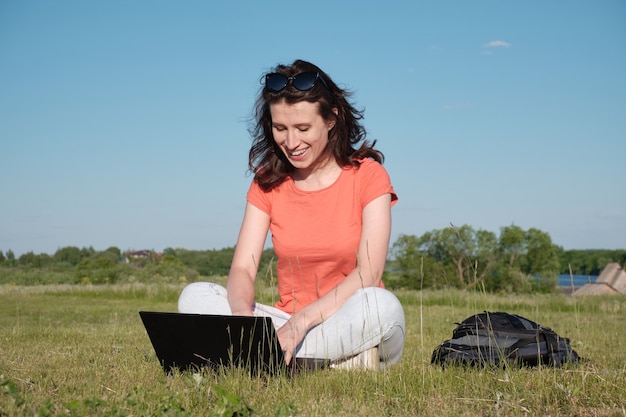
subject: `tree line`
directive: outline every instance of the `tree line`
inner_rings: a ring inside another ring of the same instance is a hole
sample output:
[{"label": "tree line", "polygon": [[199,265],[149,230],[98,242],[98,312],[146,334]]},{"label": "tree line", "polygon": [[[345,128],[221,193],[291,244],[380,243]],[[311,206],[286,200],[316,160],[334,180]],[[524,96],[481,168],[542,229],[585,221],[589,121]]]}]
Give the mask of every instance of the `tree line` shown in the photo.
[{"label": "tree line", "polygon": [[609,262],[626,263],[626,250],[567,250],[553,244],[549,234],[535,228],[525,230],[515,225],[502,227],[499,234],[484,230],[476,230],[467,224],[459,227],[454,226],[425,233],[421,236],[401,235],[392,246],[392,265],[399,275],[398,284],[410,288],[435,288],[456,287],[469,289],[478,288],[491,292],[549,292],[556,290],[559,274],[598,275]]},{"label": "tree line", "polygon": [[[489,231],[475,229],[468,225],[429,231],[420,236],[400,235],[390,248],[390,257],[385,274],[385,283],[390,288],[402,287],[411,289],[452,287],[484,290],[492,292],[515,292],[552,291],[556,288],[558,274],[598,275],[609,262],[626,263],[626,250],[565,250],[553,244],[548,234],[535,228],[526,230],[514,225],[501,228],[499,235]],[[10,250],[0,253],[0,284],[32,285],[39,284],[71,283],[170,282],[182,282],[227,275],[234,252],[233,247],[216,250],[190,250],[178,248],[167,248],[161,253],[153,251],[121,251],[117,246],[101,251],[83,247],[69,246],[60,248],[53,254],[28,252],[18,257]],[[275,255],[272,248],[264,250],[259,267],[259,279],[269,281],[275,278]]]},{"label": "tree line", "polygon": [[[118,247],[110,247],[102,251],[97,251],[92,247],[83,247],[70,246],[60,248],[53,254],[28,252],[16,257],[13,251],[0,252],[0,284],[30,285],[53,284],[88,284],[147,282],[192,282],[204,278],[227,275],[234,252],[233,247],[216,250],[192,250],[167,248],[162,253],[153,250],[131,251],[122,252]],[[271,267],[274,257],[273,249],[265,249],[260,263],[259,274],[266,279],[271,279]]]}]

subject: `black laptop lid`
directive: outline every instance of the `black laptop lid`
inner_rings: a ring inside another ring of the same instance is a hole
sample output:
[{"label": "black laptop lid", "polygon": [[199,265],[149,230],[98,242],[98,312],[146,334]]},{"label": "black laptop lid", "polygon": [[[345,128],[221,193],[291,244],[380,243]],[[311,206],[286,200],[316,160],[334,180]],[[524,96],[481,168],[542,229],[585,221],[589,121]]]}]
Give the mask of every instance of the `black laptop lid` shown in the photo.
[{"label": "black laptop lid", "polygon": [[164,370],[169,374],[174,367],[183,370],[196,369],[206,366],[214,367],[223,366],[245,367],[255,374],[260,371],[273,373],[285,367],[284,358],[270,318],[190,314],[140,311],[140,315],[157,356]]}]

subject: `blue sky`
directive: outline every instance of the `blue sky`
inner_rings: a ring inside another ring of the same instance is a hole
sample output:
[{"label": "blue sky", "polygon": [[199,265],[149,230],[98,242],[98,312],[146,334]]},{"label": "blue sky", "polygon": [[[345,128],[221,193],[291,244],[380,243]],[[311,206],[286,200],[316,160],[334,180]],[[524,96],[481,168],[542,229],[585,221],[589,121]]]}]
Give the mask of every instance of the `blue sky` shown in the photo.
[{"label": "blue sky", "polygon": [[504,226],[534,227],[549,233],[554,243],[568,249],[626,249],[626,1],[413,1],[363,2],[321,0],[316,2],[234,1],[33,1],[1,0],[0,5],[0,241],[1,251],[52,253],[63,246],[161,250],[165,248],[218,249],[235,245],[250,179],[247,173],[248,121],[262,74],[278,64],[301,58],[318,64],[337,82],[353,91],[356,106],[365,109],[365,126],[387,158],[385,164],[401,200],[393,209],[392,243],[401,234],[420,235],[428,231],[463,224],[497,233]]}]

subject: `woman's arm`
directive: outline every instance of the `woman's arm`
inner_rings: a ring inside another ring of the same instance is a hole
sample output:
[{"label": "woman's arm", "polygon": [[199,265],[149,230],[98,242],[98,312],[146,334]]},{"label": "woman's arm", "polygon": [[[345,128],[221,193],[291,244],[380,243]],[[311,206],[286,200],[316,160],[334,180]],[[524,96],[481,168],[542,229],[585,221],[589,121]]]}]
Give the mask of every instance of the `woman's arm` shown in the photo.
[{"label": "woman's arm", "polygon": [[278,330],[278,335],[281,346],[285,353],[285,359],[289,362],[296,346],[302,341],[307,331],[311,328],[325,320],[338,310],[348,298],[352,296],[358,289],[380,285],[388,252],[391,228],[391,194],[386,194],[373,200],[363,209],[361,237],[357,255],[357,267],[340,283],[331,291],[294,314],[288,322]]},{"label": "woman's arm", "polygon": [[228,301],[233,315],[240,315],[251,316],[254,299],[254,283],[258,269],[259,262],[262,254],[269,227],[269,215],[247,202],[243,220],[236,246],[227,282]]}]

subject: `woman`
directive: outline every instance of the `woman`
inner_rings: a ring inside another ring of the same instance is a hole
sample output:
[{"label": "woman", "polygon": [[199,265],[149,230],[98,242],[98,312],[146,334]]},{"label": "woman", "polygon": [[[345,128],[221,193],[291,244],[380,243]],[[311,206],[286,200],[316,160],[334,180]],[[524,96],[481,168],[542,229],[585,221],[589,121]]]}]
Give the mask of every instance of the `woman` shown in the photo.
[{"label": "woman", "polygon": [[[265,83],[257,101],[252,145],[249,155],[249,167],[255,175],[247,195],[247,204],[226,287],[210,283],[193,283],[184,289],[179,300],[179,311],[185,313],[252,315],[270,316],[276,328],[279,341],[288,364],[292,358],[324,358],[338,364],[364,352],[377,352],[376,368],[391,365],[400,359],[404,342],[404,314],[398,299],[383,288],[382,277],[390,239],[391,209],[397,198],[386,171],[382,166],[383,155],[365,140],[365,130],[359,122],[363,115],[348,102],[350,92],[340,89],[319,67],[298,59],[290,66],[278,65],[274,72],[265,75]],[[273,246],[277,256],[277,280],[280,299],[274,307],[254,303],[254,283],[268,230],[272,233]]]}]

